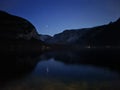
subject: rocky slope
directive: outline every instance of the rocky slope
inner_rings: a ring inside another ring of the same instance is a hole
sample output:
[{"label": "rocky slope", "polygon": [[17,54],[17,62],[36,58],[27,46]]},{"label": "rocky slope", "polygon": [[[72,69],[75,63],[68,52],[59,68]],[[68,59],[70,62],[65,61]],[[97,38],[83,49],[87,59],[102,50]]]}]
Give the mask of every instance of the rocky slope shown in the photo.
[{"label": "rocky slope", "polygon": [[47,41],[47,42],[53,44],[66,44],[84,46],[88,46],[88,45],[92,47],[93,45],[93,47],[96,46],[119,46],[120,44],[120,19],[116,20],[118,21],[112,22],[110,23],[105,25],[93,27],[94,28],[75,29],[77,30],[66,30],[61,33],[54,35],[55,36]]},{"label": "rocky slope", "polygon": [[34,26],[27,20],[17,16],[11,15],[3,11],[0,11],[0,41],[1,43],[0,50],[3,54],[3,52],[8,52],[8,53],[12,52],[16,53],[14,52],[23,52],[38,51],[38,50],[40,51],[42,47],[43,43],[39,38],[39,36]]}]

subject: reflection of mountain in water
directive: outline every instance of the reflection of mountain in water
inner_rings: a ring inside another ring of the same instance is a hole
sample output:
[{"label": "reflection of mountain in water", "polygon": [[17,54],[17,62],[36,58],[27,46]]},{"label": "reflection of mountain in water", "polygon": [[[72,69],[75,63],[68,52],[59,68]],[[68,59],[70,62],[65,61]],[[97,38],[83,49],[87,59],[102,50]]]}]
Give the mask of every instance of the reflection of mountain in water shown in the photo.
[{"label": "reflection of mountain in water", "polygon": [[36,65],[39,59],[39,56],[37,55],[27,55],[29,56],[21,55],[1,55],[0,58],[1,59],[0,62],[0,73],[1,77],[0,78],[0,82],[2,82],[2,85],[0,85],[1,88],[3,86],[10,81],[14,81],[16,79],[21,79],[19,78],[24,77],[32,71]]},{"label": "reflection of mountain in water", "polygon": [[[73,52],[68,51],[50,52],[46,52],[45,54],[39,55],[31,54],[33,55],[11,55],[13,56],[7,55],[3,56],[5,55],[0,56],[1,59],[0,64],[0,71],[1,75],[0,79],[0,83],[2,83],[0,86],[0,90],[23,90],[23,88],[28,88],[25,90],[32,90],[31,88],[31,84],[35,89],[33,90],[50,90],[48,89],[42,89],[45,88],[41,86],[43,86],[43,83],[45,87],[48,87],[50,86],[52,82],[57,80],[58,84],[60,82],[66,85],[65,80],[66,78],[66,82],[68,81],[74,82],[72,81],[73,79],[75,83],[77,79],[78,80],[83,80],[79,82],[78,86],[85,82],[85,77],[87,82],[87,79],[91,79],[93,83],[93,79],[97,81],[97,80],[102,78],[106,80],[117,80],[119,79],[119,75],[116,71],[115,74],[110,69],[110,73],[107,71],[109,71],[107,68],[104,72],[104,68],[100,68],[94,67],[99,65],[100,67],[102,66],[120,70],[119,67],[119,62],[118,60],[120,59],[119,54],[118,52],[103,51],[105,52],[99,50],[99,52],[94,50],[83,50],[85,51]],[[51,83],[48,84],[49,86],[47,86],[46,80],[47,80]],[[91,66],[90,66],[86,64],[91,64]],[[50,61],[45,61],[45,60],[49,60]],[[72,65],[67,65],[67,64],[71,64]],[[95,77],[93,76],[97,76],[97,78]],[[103,61],[106,60],[107,62]],[[107,74],[108,76],[108,77],[106,76]],[[49,59],[52,58],[54,59]],[[94,70],[94,74],[93,72]],[[104,73],[105,71],[105,75]],[[91,78],[92,76],[92,80]]]},{"label": "reflection of mountain in water", "polygon": [[119,50],[108,50],[102,49],[104,50],[100,49],[102,50],[91,49],[93,50],[86,50],[73,52],[67,51],[56,52],[58,51],[54,52],[46,53],[46,54],[41,56],[41,58],[45,59],[43,60],[53,58],[56,60],[63,62],[67,64],[89,64],[97,66],[108,67],[112,69],[115,69],[120,70],[120,65],[119,67],[120,63],[120,60],[119,62],[120,58],[120,54]]}]

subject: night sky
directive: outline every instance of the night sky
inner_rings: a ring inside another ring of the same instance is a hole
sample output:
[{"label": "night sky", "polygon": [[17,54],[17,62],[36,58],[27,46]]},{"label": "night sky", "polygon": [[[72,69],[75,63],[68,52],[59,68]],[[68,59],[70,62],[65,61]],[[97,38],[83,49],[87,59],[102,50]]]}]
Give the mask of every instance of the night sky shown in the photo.
[{"label": "night sky", "polygon": [[39,33],[41,34],[45,34],[54,35],[54,34],[62,32],[63,30],[70,29],[75,29],[91,27],[99,25],[101,25],[109,23],[110,21],[114,21],[118,19],[120,16],[120,0],[0,0],[0,10],[3,10],[15,15],[25,18],[31,22],[36,28]]}]

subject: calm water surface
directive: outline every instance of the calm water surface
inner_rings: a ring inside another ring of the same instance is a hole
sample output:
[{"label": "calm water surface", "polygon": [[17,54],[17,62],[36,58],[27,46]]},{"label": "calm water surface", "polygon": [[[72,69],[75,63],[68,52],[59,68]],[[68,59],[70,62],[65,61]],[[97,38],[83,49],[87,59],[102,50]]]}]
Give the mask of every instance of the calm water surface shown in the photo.
[{"label": "calm water surface", "polygon": [[[111,69],[110,67],[104,67],[104,65],[99,65],[93,64],[83,63],[83,59],[81,55],[80,57],[76,54],[75,54],[70,53],[66,55],[63,53],[55,55],[55,57],[53,57],[53,53],[50,53],[46,55],[42,55],[37,58],[38,59],[36,63],[30,62],[29,63],[33,65],[33,67],[30,72],[26,74],[19,78],[5,82],[5,84],[1,86],[1,90],[98,90],[120,90],[120,76],[119,71],[115,69]],[[24,58],[25,59],[27,60],[27,62],[32,58],[28,57],[30,58],[26,57],[28,58]],[[25,63],[24,61],[24,65],[26,65]],[[78,56],[76,57],[75,55],[76,55]],[[23,59],[22,57],[22,61]],[[23,66],[22,64],[21,66]],[[93,58],[92,59],[93,61]]]},{"label": "calm water surface", "polygon": [[104,68],[96,67],[91,65],[87,65],[79,64],[80,65],[72,64],[66,64],[62,62],[54,60],[55,59],[48,59],[50,60],[45,60],[38,62],[38,63],[35,68],[34,70],[31,74],[32,77],[36,77],[37,75],[37,77],[52,78],[59,80],[68,81],[85,81],[89,82],[98,81],[116,80],[120,79],[119,78],[119,74],[118,73],[114,71],[110,71],[108,68]]}]

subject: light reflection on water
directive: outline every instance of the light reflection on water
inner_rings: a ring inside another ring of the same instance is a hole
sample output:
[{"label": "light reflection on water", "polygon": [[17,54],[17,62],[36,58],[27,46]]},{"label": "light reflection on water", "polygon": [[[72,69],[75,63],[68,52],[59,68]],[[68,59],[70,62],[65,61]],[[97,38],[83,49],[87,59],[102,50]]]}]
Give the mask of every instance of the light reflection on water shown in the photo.
[{"label": "light reflection on water", "polygon": [[17,80],[15,83],[14,81],[9,83],[7,87],[2,90],[91,90],[97,90],[95,89],[101,90],[105,89],[103,90],[110,89],[108,90],[120,89],[119,86],[119,75],[117,72],[108,70],[107,68],[102,68],[86,65],[79,64],[81,65],[79,65],[65,64],[61,62],[53,60],[55,59],[51,59],[49,60],[45,60],[41,61],[37,64],[35,68],[28,76],[23,78],[24,79]]},{"label": "light reflection on water", "polygon": [[[21,62],[21,64],[19,63],[16,65],[21,65],[20,67],[21,69],[19,70],[23,70],[26,68],[27,71],[27,66],[28,64],[28,69],[31,68],[29,71],[32,71],[30,72],[21,78],[18,78],[18,79],[6,82],[4,87],[3,85],[2,89],[0,86],[0,90],[98,90],[120,90],[120,77],[119,72],[112,70],[110,69],[112,68],[107,68],[110,66],[108,65],[109,63],[112,65],[110,62],[104,63],[105,58],[110,61],[110,60],[111,57],[109,59],[104,56],[110,56],[105,54],[102,58],[100,54],[94,58],[94,55],[91,55],[90,53],[87,55],[88,57],[80,55],[79,53],[71,53],[61,52],[61,54],[53,53],[48,54],[44,56],[43,54],[42,58],[41,60],[41,56],[37,58],[36,57],[30,58],[32,57],[27,58],[25,57],[20,59],[19,57],[15,58],[14,62],[15,61],[17,61]],[[89,60],[94,60],[89,62],[93,63],[94,64],[85,64],[90,61]],[[98,63],[94,62],[96,61],[96,57],[98,57],[97,60]],[[115,66],[118,59],[116,57],[116,61],[115,62]],[[111,59],[111,63],[112,61],[114,58]],[[19,69],[15,69],[15,71],[20,69],[18,68]],[[100,60],[100,66],[99,64],[98,60],[99,62]],[[83,61],[86,60],[85,63]],[[12,65],[7,64],[10,66]],[[103,67],[102,68],[102,65],[103,63]],[[6,62],[7,61],[3,62],[6,63]],[[108,66],[106,67],[104,67],[104,66]],[[13,66],[12,70],[14,68]],[[52,56],[55,55],[54,57]],[[29,61],[29,65],[28,63]]]},{"label": "light reflection on water", "polygon": [[119,79],[119,75],[118,73],[114,71],[110,71],[110,70],[106,68],[102,68],[88,65],[84,65],[80,64],[79,65],[65,64],[61,62],[57,61],[53,60],[55,59],[52,59],[48,60],[40,61],[37,65],[35,69],[32,73],[31,75],[34,76],[36,76],[48,78],[55,78],[55,79],[67,81],[67,80],[70,81],[88,81],[86,82],[90,81],[88,82],[93,81],[91,82],[96,81],[102,81],[113,80],[117,80]]}]

